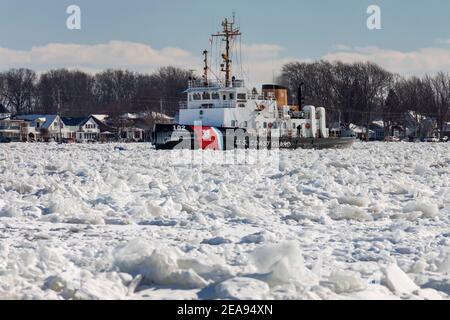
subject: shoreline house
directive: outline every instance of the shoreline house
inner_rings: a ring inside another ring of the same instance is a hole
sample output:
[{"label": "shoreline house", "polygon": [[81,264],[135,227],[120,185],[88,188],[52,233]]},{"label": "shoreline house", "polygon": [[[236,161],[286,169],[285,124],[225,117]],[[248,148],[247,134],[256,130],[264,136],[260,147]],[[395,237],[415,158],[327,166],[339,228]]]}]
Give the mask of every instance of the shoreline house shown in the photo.
[{"label": "shoreline house", "polygon": [[58,115],[18,115],[13,117],[13,120],[21,120],[25,121],[28,125],[23,129],[25,136],[25,141],[42,141],[46,142],[53,141],[58,141],[64,138],[70,138],[70,131],[68,131],[61,119]]},{"label": "shoreline house", "polygon": [[55,141],[57,142],[70,140],[74,142],[109,142],[113,141],[130,142],[142,142],[149,141],[151,136],[156,114],[127,114],[117,117],[111,117],[107,115],[91,115],[83,117],[61,117],[56,114],[36,114],[18,115],[3,119],[0,123],[0,136],[4,136],[6,141],[41,142],[48,142]]},{"label": "shoreline house", "polygon": [[6,119],[11,117],[11,112],[5,107],[1,104],[0,105],[0,120]]},{"label": "shoreline house", "polygon": [[12,120],[8,118],[0,119],[0,141],[4,141],[17,142],[27,141],[26,138],[26,129],[28,124],[22,120]]},{"label": "shoreline house", "polygon": [[97,123],[92,116],[87,117],[76,118],[72,117],[62,117],[62,121],[71,133],[69,138],[73,139],[77,142],[94,142],[100,140],[100,131],[99,127]]},{"label": "shoreline house", "polygon": [[450,139],[450,122],[446,122],[444,125],[443,131],[442,134],[443,137],[449,137]]},{"label": "shoreline house", "polygon": [[62,120],[68,129],[71,133],[70,139],[71,138],[78,142],[95,142],[99,141],[102,142],[113,141],[117,140],[117,129],[111,126],[104,122],[107,116],[97,116],[103,120],[98,119],[96,115],[91,115],[87,117],[81,117],[77,118],[73,117],[63,117]]}]

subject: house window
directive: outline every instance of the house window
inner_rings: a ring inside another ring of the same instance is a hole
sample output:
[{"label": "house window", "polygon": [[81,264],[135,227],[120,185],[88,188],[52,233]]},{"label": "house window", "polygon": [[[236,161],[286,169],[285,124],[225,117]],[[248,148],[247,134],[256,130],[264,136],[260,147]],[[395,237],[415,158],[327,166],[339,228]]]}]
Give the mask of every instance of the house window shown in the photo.
[{"label": "house window", "polygon": [[263,128],[266,129],[267,127],[267,122],[263,122]]},{"label": "house window", "polygon": [[223,100],[227,100],[226,95],[223,95]]}]

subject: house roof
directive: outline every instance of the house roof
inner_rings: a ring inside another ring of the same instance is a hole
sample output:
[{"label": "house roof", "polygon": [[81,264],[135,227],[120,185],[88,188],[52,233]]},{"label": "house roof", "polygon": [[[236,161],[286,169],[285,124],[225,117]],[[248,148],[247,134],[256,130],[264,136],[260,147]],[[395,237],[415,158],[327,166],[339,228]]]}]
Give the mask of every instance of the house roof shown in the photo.
[{"label": "house roof", "polygon": [[32,115],[19,115],[15,116],[15,118],[21,120],[30,121],[32,126],[36,126],[36,124],[39,119],[44,121],[41,126],[41,128],[48,129],[57,117],[57,115],[50,115],[34,114]]},{"label": "house roof", "polygon": [[11,112],[7,109],[1,104],[0,105],[0,114],[8,114]]},{"label": "house roof", "polygon": [[97,124],[100,130],[100,132],[115,132],[119,131],[115,127],[111,126],[97,118],[95,115],[93,115],[89,118],[92,118]]},{"label": "house roof", "polygon": [[90,117],[62,117],[61,119],[66,126],[79,126],[84,124],[88,121]]}]

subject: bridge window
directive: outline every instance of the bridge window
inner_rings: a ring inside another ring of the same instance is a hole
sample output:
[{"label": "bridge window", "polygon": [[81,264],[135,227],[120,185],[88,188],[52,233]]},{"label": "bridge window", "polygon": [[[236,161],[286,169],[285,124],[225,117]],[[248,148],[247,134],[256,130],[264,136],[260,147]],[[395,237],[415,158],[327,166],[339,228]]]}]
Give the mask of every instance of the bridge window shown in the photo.
[{"label": "bridge window", "polygon": [[244,93],[238,93],[237,95],[237,99],[240,100],[246,100],[246,94]]},{"label": "bridge window", "polygon": [[226,95],[223,95],[223,100],[227,100],[227,99]]},{"label": "bridge window", "polygon": [[199,93],[194,93],[193,95],[193,99],[196,100],[201,100],[201,94]]},{"label": "bridge window", "polygon": [[212,97],[213,100],[219,100],[220,98],[220,97],[219,93],[212,93],[211,97]]},{"label": "bridge window", "polygon": [[263,122],[263,128],[266,129],[267,127],[267,122]]},{"label": "bridge window", "polygon": [[210,94],[208,92],[204,92],[203,95],[203,100],[210,100]]},{"label": "bridge window", "polygon": [[230,100],[234,100],[234,94],[232,93],[230,93],[229,98],[230,96]]},{"label": "bridge window", "polygon": [[236,125],[235,124],[235,120],[231,120],[231,127],[235,127]]},{"label": "bridge window", "polygon": [[238,105],[240,108],[245,108],[245,104],[242,103]]},{"label": "bridge window", "polygon": [[246,121],[243,122],[243,127],[246,128],[247,128],[248,124],[248,122]]}]

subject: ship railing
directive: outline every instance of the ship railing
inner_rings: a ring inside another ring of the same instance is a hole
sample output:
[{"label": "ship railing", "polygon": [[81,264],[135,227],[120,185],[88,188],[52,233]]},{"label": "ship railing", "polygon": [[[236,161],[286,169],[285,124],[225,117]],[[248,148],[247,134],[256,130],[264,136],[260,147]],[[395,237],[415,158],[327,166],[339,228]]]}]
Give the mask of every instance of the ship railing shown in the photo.
[{"label": "ship railing", "polygon": [[184,109],[182,110],[189,109],[206,109],[227,108],[234,108],[237,106],[236,105],[235,101],[223,101],[219,102],[207,103],[197,104],[190,107],[189,106],[187,101],[182,101],[180,102],[179,103],[179,109]]},{"label": "ship railing", "polygon": [[216,81],[212,81],[196,80],[189,80],[188,83],[188,87],[191,88],[215,88],[220,87],[222,86],[220,82]]},{"label": "ship railing", "polygon": [[251,100],[265,100],[265,99],[264,95],[260,94],[250,94],[249,96],[248,94],[248,99]]},{"label": "ship railing", "polygon": [[235,79],[237,80],[232,80],[232,87],[237,88],[241,88],[245,87],[245,83],[244,80],[239,80]]},{"label": "ship railing", "polygon": [[[206,81],[202,79],[198,79],[194,80],[189,80],[188,83],[188,88],[213,88],[224,87],[224,83],[220,81]],[[231,87],[234,88],[244,88],[245,86],[245,80],[236,79],[231,81]]]},{"label": "ship railing", "polygon": [[292,119],[310,119],[310,114],[309,112],[299,111],[293,111],[295,112],[290,111],[289,114]]}]

